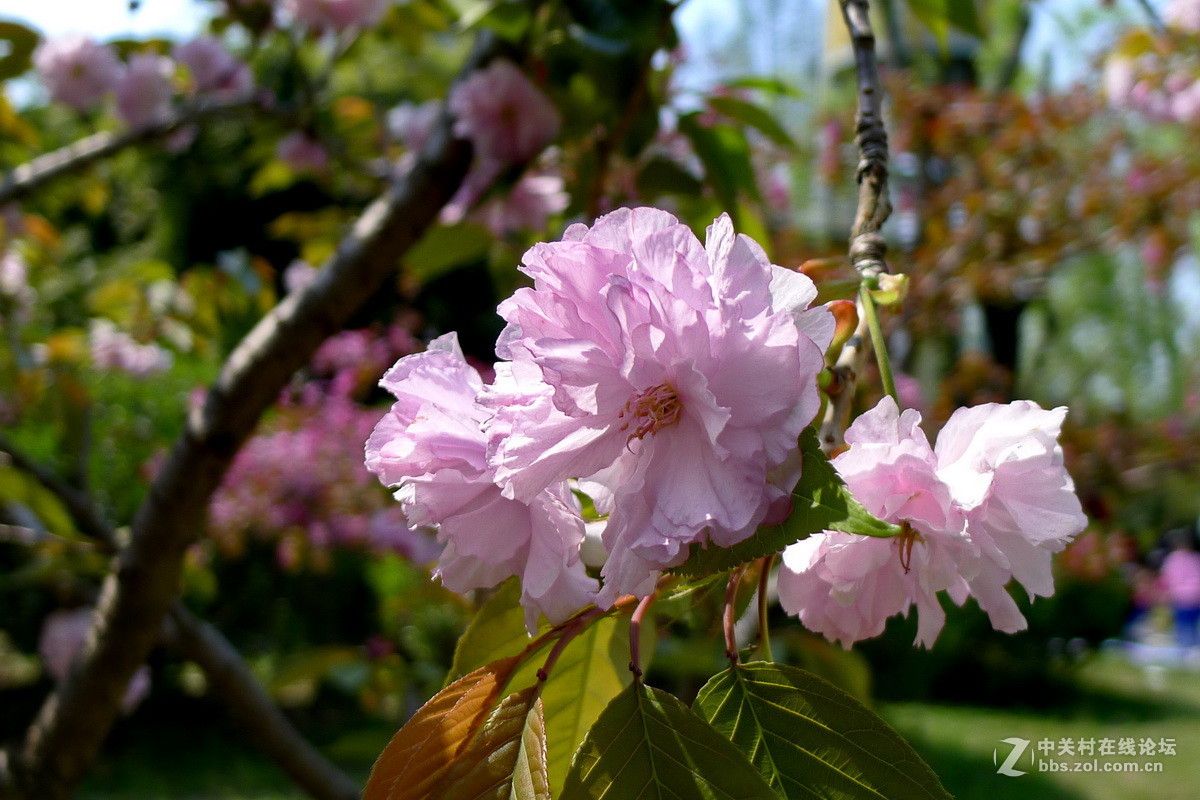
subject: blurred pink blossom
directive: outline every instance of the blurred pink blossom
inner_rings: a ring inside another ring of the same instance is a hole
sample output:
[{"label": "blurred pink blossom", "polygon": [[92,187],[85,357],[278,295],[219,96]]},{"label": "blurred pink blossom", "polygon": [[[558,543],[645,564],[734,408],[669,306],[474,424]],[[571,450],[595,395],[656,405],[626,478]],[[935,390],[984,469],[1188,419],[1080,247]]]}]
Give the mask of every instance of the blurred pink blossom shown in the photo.
[{"label": "blurred pink blossom", "polygon": [[340,32],[350,29],[359,29],[371,26],[379,22],[389,4],[389,0],[284,0],[284,7],[299,24],[315,32]]},{"label": "blurred pink blossom", "polygon": [[564,211],[570,203],[563,178],[556,175],[534,175],[526,174],[507,193],[489,200],[479,210],[479,214],[487,227],[497,236],[519,231],[542,231],[551,217]]},{"label": "blurred pink blossom", "polygon": [[451,90],[448,104],[455,117],[454,134],[472,142],[478,158],[503,164],[518,163],[532,159],[554,140],[560,129],[560,116],[553,104],[512,61],[498,59],[484,69],[475,71]]},{"label": "blurred pink blossom", "polygon": [[135,377],[146,377],[169,369],[173,362],[172,353],[154,343],[140,344],[107,320],[97,319],[92,322],[89,332],[89,341],[93,366],[98,370],[123,372]]},{"label": "blurred pink blossom", "polygon": [[212,93],[224,96],[240,96],[248,93],[252,86],[253,80],[248,66],[230,54],[219,41],[212,37],[202,36],[177,46],[173,57],[188,68],[195,90],[201,93]]},{"label": "blurred pink blossom", "polygon": [[442,103],[436,99],[419,104],[408,102],[399,104],[388,112],[387,119],[389,133],[398,140],[411,152],[419,153],[423,148],[441,112]]},{"label": "blurred pink blossom", "polygon": [[283,138],[279,143],[276,150],[278,158],[286,163],[293,169],[299,172],[322,172],[328,167],[329,161],[328,153],[323,146],[302,132],[294,131]]},{"label": "blurred pink blossom", "polygon": [[98,104],[105,94],[115,89],[121,74],[121,66],[114,51],[106,45],[102,45],[83,35],[71,35],[49,41],[40,46],[34,56],[34,64],[54,100],[84,111]]},{"label": "blurred pink blossom", "polygon": [[1200,32],[1200,0],[1168,0],[1163,13],[1163,19],[1170,25],[1189,32]]},{"label": "blurred pink blossom", "polygon": [[307,262],[296,258],[285,270],[283,276],[284,285],[288,293],[295,293],[310,285],[316,280],[319,270]]},{"label": "blurred pink blossom", "polygon": [[[38,650],[48,673],[60,684],[66,680],[83,647],[92,624],[94,609],[88,605],[72,610],[61,610],[51,613],[44,621],[39,641]],[[142,702],[150,690],[151,678],[148,667],[143,665],[135,672],[128,685],[121,701],[122,712],[129,714]]]},{"label": "blurred pink blossom", "polygon": [[152,53],[137,53],[130,57],[116,88],[118,114],[128,126],[137,127],[165,120],[169,115],[173,93],[172,79],[174,70],[174,62],[169,58]]}]

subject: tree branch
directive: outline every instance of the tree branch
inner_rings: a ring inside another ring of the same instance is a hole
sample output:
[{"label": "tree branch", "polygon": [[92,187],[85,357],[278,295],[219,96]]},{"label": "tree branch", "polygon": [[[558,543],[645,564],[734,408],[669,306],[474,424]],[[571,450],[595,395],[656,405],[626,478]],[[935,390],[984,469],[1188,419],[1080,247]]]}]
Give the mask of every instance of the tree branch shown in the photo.
[{"label": "tree branch", "polygon": [[[413,169],[368,208],[310,287],[287,297],[257,324],[230,355],[201,409],[194,411],[133,520],[131,543],[121,551],[101,590],[96,619],[79,667],[42,707],[18,753],[8,760],[17,797],[62,800],[70,796],[98,751],[115,718],[124,686],[158,639],[163,620],[177,594],[184,550],[201,535],[207,504],[236,453],[293,373],[307,362],[323,340],[340,329],[387,278],[407,250],[418,241],[460,185],[471,162],[471,145],[452,136],[449,112],[445,110]],[[487,62],[498,50],[493,37],[482,33],[465,69],[467,73]],[[4,779],[0,775],[0,796],[4,796]]]},{"label": "tree branch", "polygon": [[362,790],[358,784],[330,762],[295,728],[254,675],[235,647],[214,626],[195,617],[177,601],[169,614],[165,641],[178,655],[199,665],[205,675],[209,691],[218,698],[246,736],[284,771],[294,783],[319,800],[357,800]]},{"label": "tree branch", "polygon": [[[164,633],[165,643],[182,658],[195,662],[204,672],[210,693],[219,699],[247,736],[299,786],[319,800],[356,800],[360,789],[353,780],[331,763],[300,734],[273,701],[234,646],[213,626],[197,618],[177,600],[172,606]],[[15,467],[31,475],[62,502],[78,529],[110,554],[119,551],[119,538],[87,497],[73,489],[0,436],[0,450]]]},{"label": "tree branch", "polygon": [[[856,176],[859,188],[856,216],[850,238],[849,256],[868,286],[888,270],[885,258],[888,246],[879,232],[891,211],[888,189],[888,143],[882,115],[882,93],[875,50],[875,40],[870,21],[868,0],[839,0],[844,21],[850,33],[855,58],[857,86],[856,140],[861,154]],[[819,434],[823,450],[829,455],[844,444],[844,431],[848,423],[858,376],[862,372],[870,348],[867,310],[860,299],[857,304],[859,321],[854,334],[845,344],[833,369],[835,382]]]},{"label": "tree branch", "polygon": [[62,148],[43,155],[13,169],[0,180],[0,206],[19,200],[59,177],[71,173],[114,154],[130,146],[165,137],[187,126],[207,119],[254,106],[256,101],[245,96],[233,100],[217,101],[200,101],[185,107],[177,114],[166,120],[149,124],[121,133],[101,132],[88,136]]},{"label": "tree branch", "polygon": [[887,246],[879,231],[891,212],[888,190],[888,143],[882,115],[882,93],[875,50],[875,37],[871,26],[868,0],[839,0],[843,18],[850,32],[856,66],[857,86],[856,140],[860,151],[860,159],[856,176],[859,187],[857,211],[850,239],[849,253],[853,265],[865,278],[888,272],[885,259]]}]

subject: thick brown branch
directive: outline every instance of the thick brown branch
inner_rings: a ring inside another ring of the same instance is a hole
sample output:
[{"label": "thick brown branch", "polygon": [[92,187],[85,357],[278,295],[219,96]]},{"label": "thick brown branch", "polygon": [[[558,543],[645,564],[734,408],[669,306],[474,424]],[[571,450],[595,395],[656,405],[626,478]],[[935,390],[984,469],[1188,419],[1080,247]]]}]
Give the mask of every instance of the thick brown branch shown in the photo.
[{"label": "thick brown branch", "polygon": [[[321,755],[294,727],[273,701],[234,646],[213,626],[195,617],[177,600],[171,609],[166,630],[166,643],[181,657],[195,662],[205,674],[209,690],[223,705],[249,738],[299,786],[319,800],[352,800],[359,795],[356,783]],[[118,537],[87,497],[73,489],[0,436],[0,450],[15,467],[31,475],[62,502],[77,528],[107,552],[114,553],[119,549]]]},{"label": "thick brown branch", "polygon": [[202,101],[188,106],[167,120],[146,125],[122,133],[102,132],[91,135],[64,147],[36,158],[13,169],[0,180],[0,205],[19,200],[59,177],[70,174],[133,145],[163,138],[178,130],[212,117],[251,107],[255,103],[251,98],[243,98],[216,102]]},{"label": "thick brown branch", "polygon": [[839,0],[843,17],[850,32],[856,67],[857,89],[856,140],[861,154],[856,176],[859,187],[857,212],[851,236],[849,252],[852,263],[864,276],[877,275],[888,271],[885,259],[887,247],[880,230],[891,212],[888,190],[888,142],[882,114],[883,93],[879,78],[874,35],[871,25],[868,0]]},{"label": "thick brown branch", "polygon": [[[461,183],[471,160],[470,145],[452,136],[449,114],[444,113],[419,160],[405,177],[368,208],[314,282],[302,292],[286,298],[257,324],[229,357],[202,408],[193,413],[133,521],[131,543],[121,551],[101,590],[96,624],[85,647],[82,664],[44,704],[11,766],[22,797],[54,800],[70,797],[114,721],[124,686],[157,641],[163,619],[177,594],[184,551],[201,533],[207,504],[234,456],[295,370],[304,365],[324,339],[340,329],[396,268],[403,254],[422,236]],[[466,70],[473,70],[492,56],[495,46],[486,34],[478,43]]]}]

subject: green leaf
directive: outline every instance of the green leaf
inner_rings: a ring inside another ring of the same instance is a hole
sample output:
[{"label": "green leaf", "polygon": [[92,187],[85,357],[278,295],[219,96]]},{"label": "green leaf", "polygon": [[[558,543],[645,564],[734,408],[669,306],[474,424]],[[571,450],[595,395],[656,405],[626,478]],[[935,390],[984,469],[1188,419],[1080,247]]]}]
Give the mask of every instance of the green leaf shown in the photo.
[{"label": "green leaf", "polygon": [[597,720],[574,759],[560,800],[620,800],[651,797],[696,800],[774,800],[778,798],[746,757],[724,737],[670,694],[634,683],[612,701]]},{"label": "green leaf", "polygon": [[806,93],[790,83],[779,79],[761,76],[747,76],[725,82],[724,85],[729,88],[743,88],[754,89],[777,95],[791,97],[802,97]]},{"label": "green leaf", "polygon": [[910,12],[932,32],[944,49],[946,47],[949,27],[953,27],[969,35],[982,38],[984,34],[974,0],[907,0]]},{"label": "green leaf", "polygon": [[776,553],[813,533],[826,530],[880,537],[899,536],[900,527],[880,520],[869,513],[849,492],[820,447],[816,430],[810,427],[801,434],[800,445],[803,458],[801,479],[792,493],[793,510],[781,525],[761,527],[749,538],[729,548],[693,544],[688,559],[671,571],[693,577],[721,572],[772,553]]},{"label": "green leaf", "polygon": [[[561,792],[572,756],[606,706],[630,682],[629,617],[604,617],[594,622],[567,646],[552,669],[542,691],[544,706],[551,788],[556,795]],[[513,678],[512,685],[519,686],[536,681],[536,670],[542,666],[542,658],[535,657],[528,660]]]},{"label": "green leaf", "polygon": [[669,158],[660,156],[650,159],[639,171],[636,178],[638,195],[650,199],[666,194],[693,195],[702,191],[703,186],[700,180],[680,164]]},{"label": "green leaf", "polygon": [[486,257],[493,239],[487,228],[471,223],[460,223],[455,225],[434,227],[409,251],[405,260],[413,274],[423,282],[428,282],[466,263],[480,260]]},{"label": "green leaf", "polygon": [[790,800],[836,798],[847,800],[950,800],[934,772],[888,724],[848,694],[816,676],[789,666],[762,661],[735,666],[713,677],[697,696],[693,709],[747,755],[772,788]]},{"label": "green leaf", "polygon": [[40,40],[39,34],[31,28],[9,20],[0,20],[0,41],[7,42],[9,47],[0,49],[4,54],[0,59],[0,81],[16,77],[27,71],[31,66],[33,54]]},{"label": "green leaf", "polygon": [[439,800],[551,800],[547,765],[546,734],[542,701],[534,685],[505,698],[491,714],[469,746],[458,757],[436,793]]},{"label": "green leaf", "polygon": [[0,464],[0,501],[11,501],[23,505],[36,516],[50,534],[74,541],[87,541],[85,537],[77,530],[68,511],[56,495],[41,485],[36,479],[12,466]]},{"label": "green leaf", "polygon": [[679,129],[689,140],[705,171],[705,177],[720,204],[732,212],[737,208],[739,194],[745,194],[755,200],[760,200],[758,188],[750,156],[750,148],[742,131],[732,126],[721,124],[706,126],[701,123],[699,112],[693,112],[679,118]]},{"label": "green leaf", "polygon": [[531,641],[524,623],[524,610],[520,605],[521,587],[516,578],[509,578],[496,591],[478,610],[457,644],[447,679],[448,683],[480,667],[503,658],[519,654]]},{"label": "green leaf", "polygon": [[707,102],[721,114],[754,128],[777,144],[786,148],[793,148],[795,143],[790,135],[770,112],[758,105],[735,97],[713,97]]}]

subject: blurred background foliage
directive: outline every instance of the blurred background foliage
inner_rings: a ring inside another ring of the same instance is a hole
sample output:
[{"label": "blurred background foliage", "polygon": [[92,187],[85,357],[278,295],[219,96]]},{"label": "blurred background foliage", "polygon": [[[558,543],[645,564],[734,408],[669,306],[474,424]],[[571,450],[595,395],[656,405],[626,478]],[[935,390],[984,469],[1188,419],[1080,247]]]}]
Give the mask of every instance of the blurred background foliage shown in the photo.
[{"label": "blurred background foliage", "polygon": [[[7,264],[0,281],[0,427],[12,443],[93,496],[117,526],[129,523],[160,460],[230,350],[263,314],[332,254],[352,222],[411,156],[393,110],[443,98],[475,30],[486,29],[529,50],[527,68],[564,117],[561,137],[538,162],[506,173],[457,219],[445,218],[397,267],[396,278],[294,381],[239,458],[212,506],[209,536],[189,553],[183,598],[235,642],[277,698],[334,757],[366,766],[397,723],[441,685],[477,599],[454,596],[429,579],[430,537],[398,520],[391,500],[362,467],[362,443],[386,402],[375,381],[394,360],[451,328],[484,370],[501,324],[493,307],[525,280],[515,268],[530,243],[559,236],[565,225],[629,203],[662,206],[700,230],[724,210],[780,264],[804,268],[832,300],[853,285],[844,245],[854,204],[853,64],[835,4],[815,0],[655,3],[632,0],[559,0],[537,6],[482,0],[415,0],[391,5],[380,23],[356,36],[314,37],[270,20],[271,4],[206,2],[202,27],[248,63],[267,100],[207,119],[183,137],[128,148],[0,210],[0,252]],[[1064,448],[1093,526],[1058,560],[1058,594],[1023,608],[1031,629],[1014,637],[993,632],[976,606],[953,611],[933,651],[914,649],[912,620],[895,620],[883,637],[846,652],[773,615],[775,652],[895,711],[900,728],[919,732],[910,702],[1079,709],[1122,667],[1094,654],[1126,624],[1134,569],[1160,548],[1164,530],[1194,524],[1200,512],[1200,312],[1200,149],[1200,109],[1178,99],[1200,84],[1194,56],[1200,31],[1147,16],[1138,2],[875,3],[887,84],[894,213],[886,228],[893,270],[911,276],[908,298],[885,320],[904,404],[923,410],[930,436],[957,406],[1022,397],[1071,408]],[[52,682],[36,657],[42,623],[53,610],[87,604],[107,563],[80,536],[55,500],[13,466],[0,463],[0,738],[19,733]],[[16,18],[0,23],[8,53],[0,63],[0,165],[7,169],[118,123],[109,109],[80,112],[48,101],[28,66],[37,31]],[[112,752],[158,752],[145,734],[184,714],[220,732],[198,669],[155,654],[151,698],[117,731]],[[663,624],[650,677],[688,698],[717,668],[718,599]],[[562,178],[557,198],[532,221],[505,214],[524,172]],[[290,164],[279,143],[297,131],[319,146],[325,164]],[[116,41],[122,51],[171,51],[168,40]],[[98,786],[125,782],[119,760],[101,765]],[[860,409],[878,400],[877,380],[860,380]]]}]

